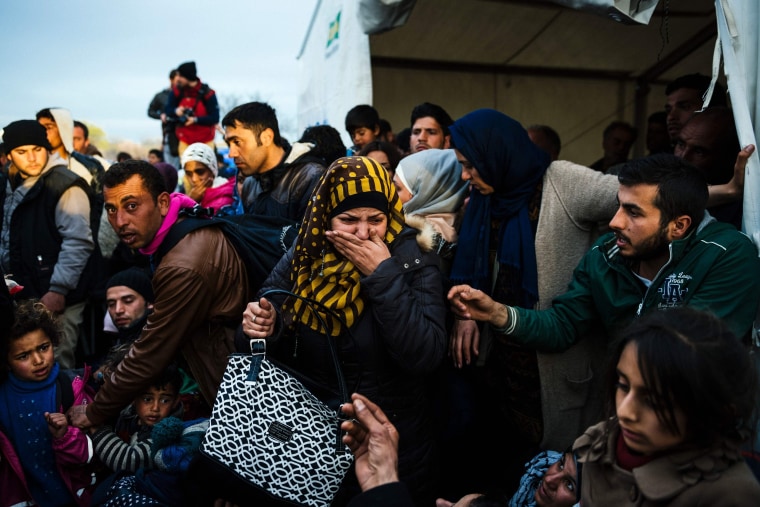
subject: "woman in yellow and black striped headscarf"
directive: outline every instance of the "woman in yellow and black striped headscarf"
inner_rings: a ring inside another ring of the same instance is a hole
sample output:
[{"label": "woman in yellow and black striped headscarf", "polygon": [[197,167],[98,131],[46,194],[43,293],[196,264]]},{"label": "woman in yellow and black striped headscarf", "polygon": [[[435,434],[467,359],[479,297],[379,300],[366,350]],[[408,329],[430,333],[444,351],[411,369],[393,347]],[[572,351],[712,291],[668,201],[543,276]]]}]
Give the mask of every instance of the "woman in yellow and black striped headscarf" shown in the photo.
[{"label": "woman in yellow and black striped headscarf", "polygon": [[[335,344],[348,389],[367,395],[387,412],[404,443],[399,452],[399,478],[407,484],[417,505],[434,504],[437,476],[432,423],[430,387],[447,351],[447,306],[437,254],[419,246],[416,231],[404,225],[401,202],[385,169],[375,161],[362,157],[347,157],[335,160],[317,184],[295,242],[260,288],[257,299],[249,303],[243,315],[242,330],[246,337],[268,339],[267,354],[283,363],[329,393],[335,392],[336,384],[330,344]],[[281,296],[277,293],[271,301],[265,294],[272,290],[285,290],[329,308],[320,312],[325,327],[312,311],[312,305],[291,297],[278,306]],[[334,505],[339,507],[360,491],[355,474],[348,474]]]},{"label": "woman in yellow and black striped headscarf", "polygon": [[[385,244],[384,258],[391,257],[388,248],[404,225],[402,205],[386,170],[374,160],[364,157],[345,157],[335,161],[322,177],[312,195],[296,241],[292,264],[291,279],[294,283],[292,293],[318,301],[338,314],[342,321],[323,315],[330,326],[329,334],[336,336],[340,334],[345,323],[349,328],[365,307],[360,294],[360,277],[367,274],[355,265],[352,256],[353,250],[349,252],[341,246],[346,243],[327,232],[348,213],[347,220],[353,223],[359,221],[351,211],[357,209],[380,210],[385,216],[385,233],[382,239]],[[283,305],[287,322],[301,322],[316,331],[324,332],[312,311],[298,299]],[[370,219],[377,215],[369,212]],[[375,257],[377,263],[384,259]],[[358,235],[367,234],[366,229]]]}]

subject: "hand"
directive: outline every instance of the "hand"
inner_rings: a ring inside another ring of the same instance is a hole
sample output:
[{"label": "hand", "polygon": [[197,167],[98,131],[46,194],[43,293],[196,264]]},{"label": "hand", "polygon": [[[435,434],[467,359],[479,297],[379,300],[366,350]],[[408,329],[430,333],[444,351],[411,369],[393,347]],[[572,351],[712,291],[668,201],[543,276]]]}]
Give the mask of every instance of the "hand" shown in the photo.
[{"label": "hand", "polygon": [[264,338],[272,335],[274,328],[276,313],[271,303],[266,298],[262,298],[257,302],[250,302],[243,313],[242,328],[243,332],[248,336],[254,338]]},{"label": "hand", "polygon": [[469,320],[456,320],[451,332],[449,346],[449,354],[452,358],[454,367],[458,368],[462,368],[463,364],[470,365],[472,360],[479,355],[479,340],[480,336],[478,326],[476,322]]},{"label": "hand", "polygon": [[89,419],[86,413],[87,405],[74,405],[68,410],[66,414],[68,418],[69,423],[73,426],[75,426],[81,429],[86,429],[92,426],[92,423]]},{"label": "hand", "polygon": [[369,234],[369,239],[364,240],[353,234],[340,231],[335,231],[331,230],[325,231],[325,236],[335,247],[337,252],[353,263],[365,277],[373,272],[381,262],[391,257],[388,247],[374,229],[370,229]]},{"label": "hand", "polygon": [[40,300],[46,307],[50,311],[57,314],[63,312],[65,308],[65,296],[57,292],[49,291],[42,296]]},{"label": "hand", "polygon": [[474,499],[485,495],[478,493],[465,495],[456,502],[449,501],[439,497],[436,501],[436,507],[462,507],[469,506]]},{"label": "hand", "polygon": [[189,116],[184,124],[184,126],[188,126],[192,125],[196,123],[197,118],[193,116]]},{"label": "hand", "polygon": [[728,182],[724,184],[713,185],[709,187],[709,195],[708,206],[711,207],[741,201],[743,197],[745,171],[748,160],[755,150],[755,145],[749,144],[738,153],[735,164],[732,179]]},{"label": "hand", "polygon": [[54,438],[62,438],[67,433],[68,425],[67,416],[62,413],[53,413],[45,412],[44,416],[47,422],[48,428]]},{"label": "hand", "polygon": [[343,442],[348,445],[355,457],[355,472],[362,491],[366,491],[374,487],[389,483],[398,481],[398,446],[399,436],[397,430],[378,406],[362,395],[356,393],[352,394],[352,403],[343,405],[341,409],[345,415],[354,419],[341,423],[341,429],[347,433],[343,438]]},{"label": "hand", "polygon": [[451,288],[448,294],[448,298],[451,303],[451,308],[455,315],[461,318],[487,322],[497,327],[504,327],[507,323],[507,316],[504,305],[496,302],[482,291],[473,288],[467,285],[459,285]]},{"label": "hand", "polygon": [[755,152],[755,145],[749,144],[738,153],[734,168],[734,172],[732,178],[728,183],[740,197],[743,193],[745,176],[745,170],[749,157]]},{"label": "hand", "polygon": [[185,108],[181,106],[175,109],[175,113],[177,117],[181,117],[184,113],[185,112]]},{"label": "hand", "polygon": [[186,186],[185,188],[190,190],[185,193],[196,202],[200,203],[202,200],[206,190],[210,186],[210,182],[209,184],[194,186],[190,182],[190,187]]}]

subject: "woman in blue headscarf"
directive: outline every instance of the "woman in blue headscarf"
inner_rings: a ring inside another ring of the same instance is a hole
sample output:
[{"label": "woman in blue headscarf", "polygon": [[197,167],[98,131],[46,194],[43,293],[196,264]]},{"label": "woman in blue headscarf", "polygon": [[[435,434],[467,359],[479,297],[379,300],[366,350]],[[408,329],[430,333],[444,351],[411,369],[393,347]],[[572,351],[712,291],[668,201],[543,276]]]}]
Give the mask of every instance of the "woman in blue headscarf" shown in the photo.
[{"label": "woman in blue headscarf", "polygon": [[[543,177],[550,163],[549,156],[531,141],[525,129],[515,120],[495,110],[481,109],[472,112],[457,120],[450,128],[453,147],[462,166],[462,179],[470,181],[471,193],[459,231],[459,241],[450,276],[454,283],[465,283],[488,293],[495,301],[532,309],[538,299],[535,239]],[[521,473],[521,464],[537,453],[542,434],[540,384],[535,351],[509,342],[495,340],[490,343],[480,342],[480,362],[485,361],[485,367],[478,375],[475,389],[488,396],[489,404],[484,406],[484,424],[499,428],[502,444],[510,459],[501,460],[504,468],[492,471],[496,480],[501,473],[516,481]],[[458,341],[473,340],[477,349],[480,333],[473,321],[456,321],[450,349],[463,346]]]}]

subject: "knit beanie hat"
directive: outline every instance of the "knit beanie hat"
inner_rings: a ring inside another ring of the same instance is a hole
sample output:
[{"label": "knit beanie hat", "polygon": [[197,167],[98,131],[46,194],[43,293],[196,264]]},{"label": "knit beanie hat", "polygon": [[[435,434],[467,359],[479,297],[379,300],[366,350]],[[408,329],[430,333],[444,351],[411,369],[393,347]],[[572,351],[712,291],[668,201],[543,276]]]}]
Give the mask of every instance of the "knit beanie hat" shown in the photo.
[{"label": "knit beanie hat", "polygon": [[175,192],[177,187],[178,181],[178,172],[176,168],[171,164],[166,162],[157,162],[153,164],[158,170],[161,174],[165,182],[166,186],[166,190],[170,193]]},{"label": "knit beanie hat", "polygon": [[20,146],[32,145],[44,147],[48,150],[52,149],[48,141],[45,127],[35,120],[19,120],[11,123],[6,126],[3,131],[3,141],[5,153],[10,153],[10,151]]},{"label": "knit beanie hat", "polygon": [[202,163],[212,171],[214,178],[218,176],[217,158],[213,150],[207,145],[203,143],[193,143],[186,148],[181,157],[181,163],[183,170],[188,161],[196,161]]},{"label": "knit beanie hat", "polygon": [[125,286],[133,290],[139,294],[145,299],[147,303],[153,303],[155,298],[150,278],[143,269],[132,267],[114,274],[107,282],[106,290],[112,287],[119,286]]},{"label": "knit beanie hat", "polygon": [[195,62],[191,61],[187,62],[181,64],[177,69],[178,73],[183,77],[190,81],[194,81],[197,80],[197,73],[196,66]]}]

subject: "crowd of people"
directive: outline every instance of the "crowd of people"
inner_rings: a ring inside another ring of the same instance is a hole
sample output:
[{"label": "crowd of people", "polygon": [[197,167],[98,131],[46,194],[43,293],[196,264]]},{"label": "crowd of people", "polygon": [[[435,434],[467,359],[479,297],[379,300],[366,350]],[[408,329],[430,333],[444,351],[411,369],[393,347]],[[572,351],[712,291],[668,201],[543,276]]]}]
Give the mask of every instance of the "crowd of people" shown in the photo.
[{"label": "crowd of people", "polygon": [[[526,126],[496,109],[478,109],[454,120],[441,105],[423,102],[412,109],[407,131],[395,133],[374,107],[362,103],[347,111],[344,126],[354,145],[346,147],[333,125],[311,126],[292,142],[281,135],[275,110],[263,101],[240,104],[221,117],[215,91],[199,79],[194,61],[170,71],[170,86],[152,99],[147,114],[161,122],[163,145],[142,161],[127,154],[112,164],[91,148],[86,127],[63,108],[48,108],[4,127],[0,243],[0,331],[0,506],[242,505],[200,469],[199,450],[230,353],[250,351],[250,338],[266,339],[269,355],[329,393],[336,390],[327,339],[334,342],[352,399],[342,406],[344,441],[356,459],[331,505],[501,506],[688,505],[754,505],[760,497],[760,462],[754,449],[759,390],[750,342],[760,298],[752,281],[760,278],[758,248],[741,230],[744,171],[755,146],[740,147],[724,91],[717,87],[711,106],[697,113],[710,80],[700,75],[683,76],[667,86],[665,110],[651,116],[647,157],[628,158],[637,133],[629,124],[615,120],[603,131],[603,157],[588,166],[560,158],[560,136],[548,125]],[[282,254],[269,265],[253,267],[224,227],[179,228],[186,220],[245,217],[278,225],[259,242]],[[216,129],[222,130],[234,167],[228,167],[214,145]]]}]

